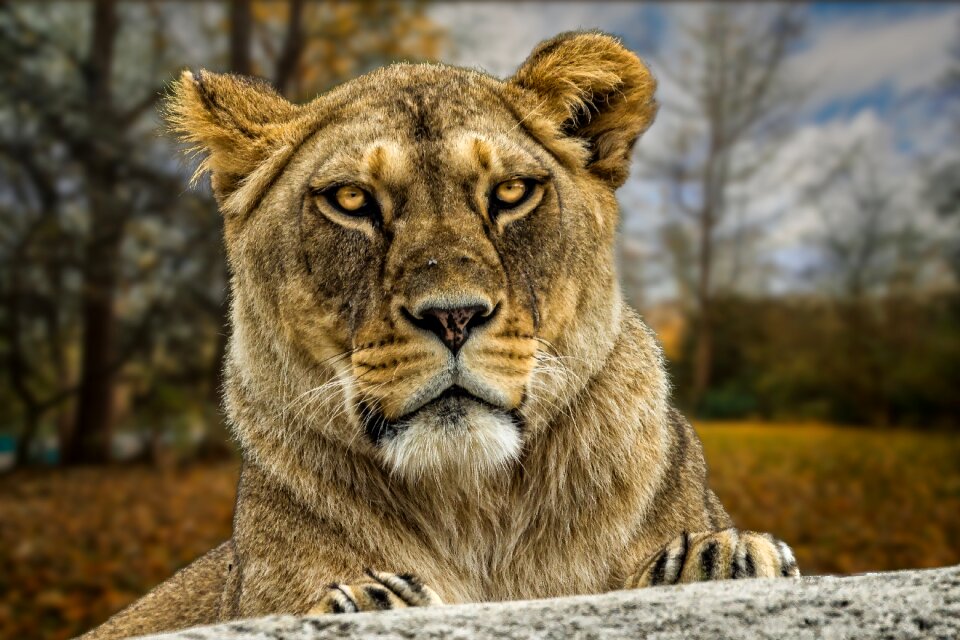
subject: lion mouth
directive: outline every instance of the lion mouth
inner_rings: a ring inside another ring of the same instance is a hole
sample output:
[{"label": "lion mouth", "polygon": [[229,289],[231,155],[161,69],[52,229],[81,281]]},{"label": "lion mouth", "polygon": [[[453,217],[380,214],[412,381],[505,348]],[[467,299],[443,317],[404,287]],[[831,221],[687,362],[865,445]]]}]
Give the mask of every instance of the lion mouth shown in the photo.
[{"label": "lion mouth", "polygon": [[479,398],[462,387],[458,385],[451,385],[434,399],[424,405],[424,407],[435,403],[442,402],[446,400],[469,399],[487,404],[487,402]]},{"label": "lion mouth", "polygon": [[452,385],[428,402],[398,418],[397,422],[408,420],[412,418],[418,413],[433,409],[437,412],[438,416],[448,419],[455,419],[466,414],[468,403],[476,403],[493,410],[501,410],[497,406],[471,393],[459,385]]},{"label": "lion mouth", "polygon": [[509,411],[473,394],[459,385],[451,385],[432,399],[416,408],[394,419],[388,419],[380,412],[368,406],[362,407],[361,413],[368,437],[377,445],[394,437],[420,415],[431,414],[433,423],[440,425],[456,425],[467,419],[471,411],[480,406],[487,411],[508,415],[519,425],[521,421],[518,411]]}]

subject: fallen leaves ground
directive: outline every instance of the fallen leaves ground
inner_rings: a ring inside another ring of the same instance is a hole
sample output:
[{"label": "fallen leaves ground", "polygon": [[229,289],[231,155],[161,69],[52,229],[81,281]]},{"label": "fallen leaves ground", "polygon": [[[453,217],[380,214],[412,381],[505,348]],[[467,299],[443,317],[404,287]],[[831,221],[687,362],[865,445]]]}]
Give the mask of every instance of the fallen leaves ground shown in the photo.
[{"label": "fallen leaves ground", "polygon": [[0,477],[0,638],[69,638],[93,627],[210,548],[229,537],[237,472],[235,464],[164,471],[147,468],[97,468],[19,472]]},{"label": "fallen leaves ground", "polygon": [[[713,486],[740,527],[772,531],[795,546],[804,573],[840,573],[960,564],[960,439],[954,436],[856,430],[803,425],[785,426],[729,424],[698,424],[705,446]],[[136,467],[19,472],[0,477],[0,638],[68,638],[93,626],[229,535],[237,467],[226,464],[165,471]]]},{"label": "fallen leaves ground", "polygon": [[941,566],[960,563],[960,437],[956,434],[925,434],[903,431],[877,431],[809,425],[716,424],[698,425],[710,471],[710,483],[740,528],[773,532],[794,546],[803,573],[846,573]]}]

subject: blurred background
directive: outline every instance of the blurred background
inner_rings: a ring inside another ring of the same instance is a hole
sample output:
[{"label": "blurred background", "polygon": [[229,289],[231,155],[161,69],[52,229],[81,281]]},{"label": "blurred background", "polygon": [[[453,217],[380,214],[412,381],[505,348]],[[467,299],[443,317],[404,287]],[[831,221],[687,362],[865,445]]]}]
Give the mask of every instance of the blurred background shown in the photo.
[{"label": "blurred background", "polygon": [[11,2],[0,2],[0,480],[0,637],[66,638],[94,625],[229,535],[238,464],[218,404],[227,294],[219,218],[207,186],[189,189],[190,167],[160,129],[157,108],[167,83],[184,67],[260,75],[293,100],[307,100],[335,84],[394,60],[441,60],[508,76],[538,41],[570,28],[598,28],[614,33],[649,62],[659,81],[660,114],[638,146],[631,178],[619,193],[623,211],[618,250],[623,291],[661,336],[675,385],[675,402],[693,418],[705,444],[713,485],[741,527],[773,531],[794,545],[805,573],[843,573],[960,563],[960,6],[944,3],[689,4],[312,2]]}]

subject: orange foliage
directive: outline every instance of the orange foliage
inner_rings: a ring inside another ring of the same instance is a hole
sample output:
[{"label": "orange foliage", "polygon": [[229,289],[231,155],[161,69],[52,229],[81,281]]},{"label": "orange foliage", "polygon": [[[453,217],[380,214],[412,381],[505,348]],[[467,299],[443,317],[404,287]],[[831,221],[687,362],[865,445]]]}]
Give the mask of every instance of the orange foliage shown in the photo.
[{"label": "orange foliage", "polygon": [[[804,573],[841,573],[960,564],[960,439],[946,435],[834,428],[804,425],[698,424],[711,470],[711,483],[740,527],[774,532],[794,546]],[[237,471],[233,464],[166,471],[137,467],[21,472],[0,476],[0,638],[68,638],[96,625],[229,535]]]}]

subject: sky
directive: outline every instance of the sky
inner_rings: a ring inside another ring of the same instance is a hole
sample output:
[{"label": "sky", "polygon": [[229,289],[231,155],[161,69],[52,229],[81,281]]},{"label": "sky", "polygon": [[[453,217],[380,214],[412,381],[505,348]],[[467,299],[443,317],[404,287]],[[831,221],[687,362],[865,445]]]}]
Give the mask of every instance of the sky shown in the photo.
[{"label": "sky", "polygon": [[[921,207],[920,202],[909,203],[909,194],[920,198],[916,176],[910,173],[918,162],[935,161],[958,150],[948,147],[950,121],[946,116],[945,97],[932,90],[951,64],[950,49],[960,45],[960,3],[844,3],[826,2],[800,6],[808,28],[790,56],[785,72],[803,88],[792,133],[784,140],[782,153],[765,174],[766,184],[754,184],[755,215],[765,215],[759,208],[781,206],[795,198],[797,191],[822,178],[825,154],[838,153],[845,145],[868,144],[889,180],[902,181],[906,209]],[[680,41],[680,24],[694,20],[706,3],[440,3],[431,9],[433,19],[448,28],[455,46],[446,58],[451,63],[481,68],[501,77],[510,75],[539,41],[569,29],[598,28],[614,34],[645,58],[660,81],[660,98],[668,103],[675,91],[660,69]],[[811,206],[795,206],[770,230],[766,257],[778,275],[763,285],[777,292],[797,288],[813,257],[810,240],[823,233],[824,215]],[[623,227],[634,241],[656,243],[658,189],[637,176],[636,163],[634,174],[619,194],[624,214]],[[670,115],[665,105],[653,126],[638,145],[640,152],[663,145]],[[920,211],[910,223],[933,226],[941,223]],[[670,296],[670,286],[664,282],[658,295]]]},{"label": "sky", "polygon": [[[811,85],[805,108],[806,119],[820,123],[853,118],[861,111],[872,110],[887,119],[898,105],[936,82],[950,64],[949,49],[960,41],[960,4],[940,3],[823,3],[806,4],[807,33],[791,58],[792,71]],[[647,59],[656,74],[659,61],[654,49],[668,52],[682,20],[689,19],[707,3],[544,2],[516,3],[485,2],[481,3],[440,3],[430,8],[433,18],[449,29],[454,43],[447,59],[454,64],[479,67],[499,76],[509,75],[524,59],[537,42],[565,30],[598,28],[614,34]]]}]

